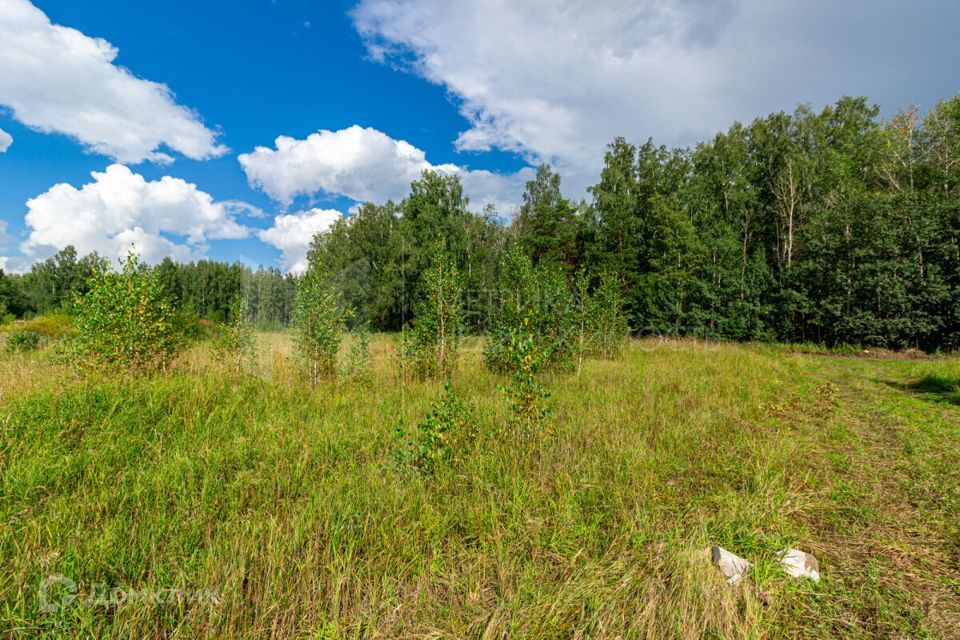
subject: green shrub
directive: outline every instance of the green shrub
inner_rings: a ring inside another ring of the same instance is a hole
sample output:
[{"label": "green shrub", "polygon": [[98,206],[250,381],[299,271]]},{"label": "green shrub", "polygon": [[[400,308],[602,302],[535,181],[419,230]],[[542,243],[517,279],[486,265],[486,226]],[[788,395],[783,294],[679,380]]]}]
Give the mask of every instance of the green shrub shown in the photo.
[{"label": "green shrub", "polygon": [[579,375],[584,359],[590,353],[590,309],[589,280],[585,268],[579,268],[574,281],[574,307],[575,337],[577,356],[577,374]]},{"label": "green shrub", "polygon": [[606,272],[601,276],[599,285],[595,291],[591,292],[589,286],[590,279],[585,269],[581,269],[577,274],[575,281],[575,324],[577,360],[577,371],[579,375],[584,358],[588,356],[597,356],[609,359],[618,358],[624,347],[630,331],[624,308],[624,302],[619,281],[614,274]]},{"label": "green shrub", "polygon": [[238,374],[242,373],[245,368],[249,368],[256,355],[256,344],[254,328],[247,318],[246,313],[246,305],[242,295],[237,293],[231,301],[228,312],[228,321],[222,326],[213,344],[215,357],[218,361],[234,370]]},{"label": "green shrub", "polygon": [[181,336],[185,343],[196,342],[207,339],[213,341],[219,336],[219,327],[215,322],[200,318],[193,303],[188,303],[177,307],[174,314],[174,324],[176,333]]},{"label": "green shrub", "polygon": [[507,395],[510,411],[510,417],[507,423],[507,434],[522,437],[533,437],[544,431],[548,412],[547,402],[549,395],[538,376],[543,364],[543,355],[538,346],[532,333],[523,326],[529,322],[529,318],[521,322],[521,327],[511,333],[509,353],[513,359],[511,366],[513,372],[509,386],[501,388]]},{"label": "green shrub", "polygon": [[9,352],[17,351],[22,352],[34,351],[39,348],[41,335],[32,331],[16,331],[8,334],[5,345],[5,350]]},{"label": "green shrub", "polygon": [[452,259],[442,252],[436,252],[432,267],[425,272],[424,279],[425,287],[424,296],[417,305],[415,318],[409,331],[405,333],[402,348],[403,357],[409,364],[413,374],[420,378],[450,378],[456,366],[462,328],[461,281]]},{"label": "green shrub", "polygon": [[447,381],[442,392],[425,419],[418,424],[415,432],[409,436],[400,426],[396,433],[397,448],[394,456],[400,463],[412,466],[424,474],[433,474],[440,466],[451,464],[463,458],[477,437],[478,429],[471,409],[461,401],[452,389],[451,384]]},{"label": "green shrub", "polygon": [[513,334],[522,327],[522,323],[532,305],[532,301],[536,295],[536,286],[532,263],[526,255],[516,247],[504,255],[500,264],[499,295],[499,305],[494,311],[495,316],[484,353],[484,359],[488,367],[499,372],[506,372],[511,369],[513,361],[511,349]]},{"label": "green shrub", "polygon": [[528,342],[542,368],[564,368],[572,366],[577,347],[576,334],[577,323],[576,308],[564,272],[559,265],[548,263],[534,267],[531,261],[517,246],[505,255],[500,267],[500,302],[484,354],[485,361],[492,370],[509,373],[514,371],[518,356],[512,349],[519,341]]},{"label": "green shrub", "polygon": [[311,266],[299,283],[294,314],[294,323],[296,331],[296,352],[311,382],[315,386],[323,379],[336,376],[337,357],[347,315],[340,303],[339,296],[321,272],[316,268]]},{"label": "green shrub", "polygon": [[196,321],[196,334],[198,339],[215,339],[218,333],[218,325],[213,321],[203,318],[198,317]]},{"label": "green shrub", "polygon": [[132,250],[123,261],[119,273],[99,266],[90,280],[88,292],[76,299],[76,334],[74,342],[74,352],[80,366],[87,368],[107,368],[140,371],[166,366],[172,359],[181,343],[174,321],[174,311],[170,300],[153,270],[140,263],[138,256]]},{"label": "green shrub", "polygon": [[539,264],[535,272],[538,287],[536,301],[529,318],[539,357],[544,368],[565,369],[571,368],[575,352],[575,310],[571,290],[563,269],[557,263]]}]

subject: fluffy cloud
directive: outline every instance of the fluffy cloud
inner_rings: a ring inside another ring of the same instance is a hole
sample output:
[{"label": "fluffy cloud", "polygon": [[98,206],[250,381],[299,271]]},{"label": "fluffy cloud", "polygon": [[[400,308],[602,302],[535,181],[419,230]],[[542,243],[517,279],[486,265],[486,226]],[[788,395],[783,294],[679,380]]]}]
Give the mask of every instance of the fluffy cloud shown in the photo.
[{"label": "fluffy cloud", "polygon": [[204,159],[222,155],[227,149],[217,144],[215,133],[204,126],[195,112],[177,103],[167,85],[138,78],[125,68],[115,65],[118,50],[103,39],[89,37],[74,29],[52,24],[45,14],[26,0],[0,0],[0,105],[8,105],[16,119],[42,132],[59,132],[73,137],[92,150],[126,163],[146,161],[169,162],[171,157],[159,149],[163,145],[193,159]]},{"label": "fluffy cloud", "polygon": [[473,171],[451,164],[434,165],[428,162],[424,152],[403,140],[396,140],[377,130],[356,125],[337,131],[322,130],[302,140],[281,136],[276,139],[274,148],[258,147],[251,153],[239,155],[239,160],[251,184],[283,204],[289,204],[295,196],[321,193],[346,197],[355,201],[383,202],[389,199],[399,200],[407,194],[411,182],[417,179],[423,170],[432,170],[461,176],[466,191],[477,207],[493,202],[500,211],[506,212],[518,199],[524,182],[532,172],[528,170],[512,175],[503,175],[485,171]]},{"label": "fluffy cloud", "polygon": [[4,152],[10,147],[13,142],[12,136],[4,130],[0,129],[0,153]]},{"label": "fluffy cloud", "polygon": [[618,135],[639,142],[651,136],[666,144],[685,144],[707,137],[736,119],[745,120],[804,102],[831,103],[845,93],[868,95],[891,110],[917,99],[928,103],[956,92],[953,65],[960,53],[960,41],[953,32],[960,16],[960,4],[921,0],[910,7],[911,25],[905,28],[903,4],[889,0],[812,0],[802,3],[779,3],[766,0],[482,0],[361,0],[352,17],[372,57],[406,68],[453,92],[471,126],[456,140],[460,149],[481,150],[497,148],[525,154],[533,163],[546,160],[559,166],[565,177],[582,187],[596,179],[605,145]]},{"label": "fluffy cloud", "polygon": [[294,196],[319,192],[342,195],[357,201],[400,199],[423,169],[431,168],[423,152],[404,141],[396,141],[378,130],[354,126],[337,131],[322,130],[301,140],[281,135],[275,140],[275,149],[257,147],[254,152],[240,155],[238,159],[252,185],[263,190],[276,200],[288,204]]},{"label": "fluffy cloud", "polygon": [[325,231],[343,216],[339,211],[333,210],[312,209],[306,211],[275,216],[273,227],[258,232],[260,239],[282,251],[282,265],[292,273],[303,273],[307,268],[307,256],[310,243],[315,235]]},{"label": "fluffy cloud", "polygon": [[30,234],[20,245],[21,257],[7,259],[7,263],[22,269],[68,245],[74,245],[81,254],[95,251],[108,258],[119,258],[133,246],[147,262],[156,262],[166,256],[183,261],[197,259],[205,254],[208,239],[245,238],[250,231],[234,219],[235,204],[215,202],[211,196],[184,180],[167,176],[155,181],[148,181],[125,166],[114,163],[103,172],[92,172],[93,181],[78,189],[67,183],[58,184],[27,202],[28,211],[24,220]]}]

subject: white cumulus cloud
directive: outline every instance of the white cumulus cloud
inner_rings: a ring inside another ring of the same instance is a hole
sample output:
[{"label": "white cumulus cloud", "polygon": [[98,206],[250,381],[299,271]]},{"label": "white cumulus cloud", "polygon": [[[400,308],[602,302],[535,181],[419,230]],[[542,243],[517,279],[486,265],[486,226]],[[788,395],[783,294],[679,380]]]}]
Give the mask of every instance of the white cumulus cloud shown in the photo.
[{"label": "white cumulus cloud", "polygon": [[217,202],[208,194],[182,179],[166,176],[151,182],[123,165],[113,164],[103,172],[92,172],[92,181],[78,188],[66,183],[57,184],[45,192],[27,201],[28,214],[24,217],[29,236],[19,245],[21,256],[6,259],[6,263],[20,270],[68,245],[73,245],[81,255],[95,251],[106,258],[121,258],[132,246],[146,262],[155,263],[167,256],[183,262],[204,257],[209,239],[245,238],[250,230],[235,220],[236,203]]},{"label": "white cumulus cloud", "polygon": [[343,196],[358,202],[368,201],[381,203],[389,199],[399,200],[408,193],[410,185],[425,169],[460,175],[466,191],[475,206],[481,207],[488,203],[494,203],[502,213],[510,213],[509,209],[518,202],[524,181],[532,174],[531,169],[508,175],[482,171],[474,171],[452,164],[434,165],[427,160],[424,151],[402,140],[396,140],[378,130],[355,125],[338,131],[322,130],[301,140],[286,136],[277,137],[274,148],[259,146],[251,153],[241,154],[238,158],[251,184],[281,203],[289,204],[295,196],[319,194]]},{"label": "white cumulus cloud", "polygon": [[0,129],[0,153],[4,152],[10,147],[13,142],[12,136],[4,130]]},{"label": "white cumulus cloud", "polygon": [[362,0],[351,15],[373,58],[407,69],[445,88],[459,99],[460,111],[470,124],[457,139],[458,148],[472,150],[502,149],[522,154],[532,162],[549,161],[558,166],[566,181],[581,187],[595,182],[606,145],[617,135],[639,143],[652,136],[659,144],[685,144],[708,138],[737,119],[746,120],[808,102],[820,107],[846,94],[869,96],[891,111],[917,100],[925,106],[956,92],[954,61],[960,56],[960,40],[955,34],[960,5],[936,0],[919,0],[910,6],[910,27],[905,29],[903,4],[892,0],[810,0],[800,3],[757,0],[430,0]]},{"label": "white cumulus cloud", "polygon": [[193,159],[204,159],[221,155],[227,150],[216,142],[216,133],[204,126],[197,114],[176,102],[175,97],[166,85],[139,78],[114,62],[119,51],[105,40],[88,36],[73,28],[52,24],[46,15],[27,0],[0,0],[0,105],[8,106],[16,120],[42,132],[57,132],[73,137],[91,150],[125,163],[137,163],[142,161],[169,162],[172,158],[160,148],[165,147]]},{"label": "white cumulus cloud", "polygon": [[355,125],[338,131],[321,130],[301,140],[282,135],[275,140],[275,148],[257,147],[254,152],[240,155],[238,159],[252,184],[280,202],[289,203],[294,196],[319,192],[343,195],[356,201],[399,199],[403,196],[411,181],[417,178],[422,170],[431,168],[423,152],[404,141],[395,140],[377,130]]},{"label": "white cumulus cloud", "polygon": [[276,216],[272,227],[260,231],[259,236],[262,241],[275,247],[282,252],[282,263],[287,270],[297,275],[307,270],[307,257],[310,243],[316,234],[324,232],[338,220],[342,218],[342,214],[335,210],[314,209]]}]

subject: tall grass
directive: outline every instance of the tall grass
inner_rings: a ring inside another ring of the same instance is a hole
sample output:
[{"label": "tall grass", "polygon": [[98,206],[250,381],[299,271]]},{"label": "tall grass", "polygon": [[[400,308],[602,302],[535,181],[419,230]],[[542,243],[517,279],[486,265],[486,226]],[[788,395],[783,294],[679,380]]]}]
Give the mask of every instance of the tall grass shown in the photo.
[{"label": "tall grass", "polygon": [[[334,382],[313,389],[297,380],[286,334],[262,335],[255,375],[224,377],[202,345],[185,355],[173,371],[137,381],[74,378],[37,356],[15,355],[0,362],[0,615],[8,637],[356,638],[367,637],[533,638],[610,637],[951,637],[959,620],[956,511],[960,508],[960,408],[901,387],[930,374],[956,379],[957,361],[909,362],[820,358],[763,347],[632,341],[621,361],[587,361],[580,376],[556,373],[544,380],[551,391],[551,435],[524,441],[493,435],[510,416],[500,377],[481,366],[482,340],[466,340],[452,389],[474,408],[482,439],[463,459],[426,477],[396,465],[390,451],[398,420],[413,428],[441,391],[441,382],[402,382],[395,366],[396,339],[373,337],[371,374],[365,384]],[[143,602],[98,606],[77,601],[59,612],[41,613],[37,587],[52,573],[71,578],[81,594],[97,583],[113,589],[211,591],[213,601]],[[818,585],[791,580],[776,568],[773,553],[789,544],[818,555],[825,579]],[[728,588],[703,552],[718,543],[756,563],[748,581]]]}]

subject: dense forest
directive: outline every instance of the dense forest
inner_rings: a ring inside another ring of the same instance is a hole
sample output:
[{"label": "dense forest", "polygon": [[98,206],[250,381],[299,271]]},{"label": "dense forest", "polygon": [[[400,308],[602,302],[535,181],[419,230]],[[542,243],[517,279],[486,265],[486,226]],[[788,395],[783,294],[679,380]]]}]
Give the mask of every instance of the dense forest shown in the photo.
[{"label": "dense forest", "polygon": [[[190,310],[199,317],[219,322],[227,319],[231,301],[239,293],[244,297],[250,319],[265,328],[289,324],[292,316],[297,280],[274,269],[259,268],[255,271],[239,263],[232,264],[203,260],[195,263],[181,264],[167,258],[154,267],[169,296],[177,307]],[[69,245],[49,259],[35,264],[30,271],[22,275],[5,275],[0,270],[0,315],[28,316],[62,312],[71,313],[75,297],[86,292],[89,279],[96,269],[106,266],[106,260],[95,253],[79,258],[75,249]]]},{"label": "dense forest", "polygon": [[[951,349],[960,348],[960,95],[921,114],[911,108],[886,121],[865,98],[845,98],[817,113],[807,106],[740,124],[693,148],[667,148],[648,141],[638,146],[620,138],[609,145],[598,183],[590,188],[591,201],[575,202],[562,195],[559,175],[545,164],[528,184],[518,212],[504,225],[493,210],[472,211],[457,176],[425,172],[400,203],[367,204],[312,241],[310,263],[331,278],[354,313],[350,323],[395,331],[411,318],[423,276],[438,246],[452,255],[464,280],[466,322],[472,330],[483,331],[498,300],[501,257],[517,244],[536,263],[558,264],[571,280],[583,268],[597,284],[604,273],[620,282],[633,333],[696,335],[715,338]],[[223,318],[233,294],[244,293],[250,316],[263,325],[289,322],[297,281],[276,271],[205,261],[183,265],[166,260],[156,267],[174,300],[213,320]],[[22,315],[66,308],[100,258],[65,250],[22,276],[0,276],[0,302],[10,314]]]},{"label": "dense forest", "polygon": [[618,138],[609,147],[599,182],[591,188],[592,202],[573,202],[561,195],[560,176],[544,165],[528,185],[518,212],[507,227],[498,225],[492,212],[470,213],[457,178],[426,174],[403,202],[367,206],[314,241],[312,259],[337,277],[346,298],[375,328],[396,329],[409,314],[407,295],[416,290],[432,246],[441,242],[457,257],[466,280],[468,309],[480,327],[499,283],[499,257],[510,243],[518,243],[535,262],[555,261],[571,276],[583,265],[593,274],[615,272],[625,294],[634,333],[674,333],[743,340],[807,341],[937,349],[960,347],[960,95],[931,109],[923,119],[912,109],[886,122],[866,99],[845,98],[817,114],[807,107],[738,125],[693,148],[667,149],[650,141],[638,146]]}]

